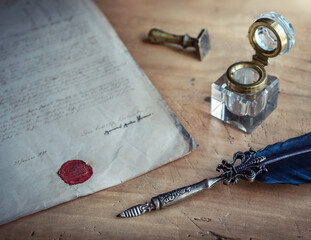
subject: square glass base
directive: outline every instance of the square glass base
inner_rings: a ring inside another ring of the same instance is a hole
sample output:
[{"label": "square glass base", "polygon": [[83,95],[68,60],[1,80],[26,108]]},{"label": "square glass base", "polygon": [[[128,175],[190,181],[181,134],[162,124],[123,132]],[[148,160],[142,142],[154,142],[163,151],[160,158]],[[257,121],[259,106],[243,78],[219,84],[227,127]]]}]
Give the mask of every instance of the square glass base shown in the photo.
[{"label": "square glass base", "polygon": [[265,88],[259,92],[250,94],[245,94],[234,92],[227,85],[226,80],[226,76],[225,74],[212,84],[211,109],[211,115],[242,130],[243,132],[252,133],[270,114],[277,106],[278,94],[278,87],[279,81],[276,77],[268,75],[267,78],[267,84]]}]

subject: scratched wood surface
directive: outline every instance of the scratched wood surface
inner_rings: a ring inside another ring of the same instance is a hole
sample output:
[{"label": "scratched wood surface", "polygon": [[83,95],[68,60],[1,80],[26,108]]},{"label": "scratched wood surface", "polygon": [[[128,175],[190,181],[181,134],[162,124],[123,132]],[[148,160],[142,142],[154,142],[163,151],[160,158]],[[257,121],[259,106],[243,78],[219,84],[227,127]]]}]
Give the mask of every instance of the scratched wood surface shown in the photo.
[{"label": "scratched wood surface", "polygon": [[[216,176],[215,167],[223,159],[231,159],[234,152],[240,150],[246,150],[251,146],[257,148],[311,131],[311,21],[311,2],[306,0],[294,1],[242,1],[216,0],[212,1],[164,0],[151,1],[135,0],[103,0],[97,2],[131,53],[186,128],[201,146],[188,156],[118,186],[52,208],[18,220],[0,227],[0,239],[7,239],[311,239],[311,186],[270,185],[266,184],[241,182],[237,185],[227,186],[219,184],[212,189],[164,210],[129,219],[117,219],[114,215],[134,204],[143,203],[157,194],[198,181],[204,178]],[[271,10],[279,12],[292,22],[296,32],[296,44],[290,52],[271,60],[267,72],[280,78],[280,90],[278,107],[267,120],[250,135],[244,133],[210,116],[210,104],[211,84],[222,75],[230,64],[242,60],[250,60],[253,52],[247,37],[248,27],[259,14]],[[185,51],[178,47],[152,45],[145,41],[147,32],[154,26],[178,34],[187,33],[195,37],[203,27],[207,28],[210,34],[212,48],[203,62],[198,61],[192,51]]]}]

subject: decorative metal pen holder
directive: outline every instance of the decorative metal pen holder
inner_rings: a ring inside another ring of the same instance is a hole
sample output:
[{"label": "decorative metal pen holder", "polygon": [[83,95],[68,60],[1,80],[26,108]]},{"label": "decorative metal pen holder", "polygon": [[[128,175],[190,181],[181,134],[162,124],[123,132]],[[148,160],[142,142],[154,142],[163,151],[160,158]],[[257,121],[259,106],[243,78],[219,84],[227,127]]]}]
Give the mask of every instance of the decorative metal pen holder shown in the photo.
[{"label": "decorative metal pen holder", "polygon": [[212,84],[211,109],[211,115],[248,133],[250,133],[264,121],[277,106],[279,78],[267,74],[264,68],[268,63],[269,58],[284,54],[291,49],[295,41],[295,33],[290,23],[282,16],[276,13],[271,12],[260,15],[250,27],[248,32],[249,40],[256,53],[251,62],[239,62],[235,63],[228,68],[226,73],[221,76],[217,81]]}]

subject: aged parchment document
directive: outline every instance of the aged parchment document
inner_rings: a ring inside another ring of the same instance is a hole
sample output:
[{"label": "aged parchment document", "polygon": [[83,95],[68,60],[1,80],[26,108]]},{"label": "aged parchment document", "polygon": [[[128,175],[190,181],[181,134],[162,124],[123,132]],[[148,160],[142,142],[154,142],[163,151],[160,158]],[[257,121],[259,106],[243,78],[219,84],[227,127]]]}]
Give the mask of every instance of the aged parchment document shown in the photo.
[{"label": "aged parchment document", "polygon": [[[135,62],[106,19],[92,2],[83,0],[71,0],[7,1],[0,0],[0,185],[0,224],[81,196],[89,194],[120,183],[183,156],[198,146],[182,126],[146,76]],[[65,162],[76,159],[81,160],[92,168],[93,174],[88,180],[80,184],[70,185],[64,182],[57,173]]]}]

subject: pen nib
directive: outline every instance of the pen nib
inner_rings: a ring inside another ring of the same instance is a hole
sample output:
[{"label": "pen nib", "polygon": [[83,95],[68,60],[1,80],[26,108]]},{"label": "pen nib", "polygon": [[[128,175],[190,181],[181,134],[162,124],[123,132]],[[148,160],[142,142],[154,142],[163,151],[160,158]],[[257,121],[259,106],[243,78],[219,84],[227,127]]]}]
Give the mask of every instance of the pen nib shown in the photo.
[{"label": "pen nib", "polygon": [[151,211],[155,209],[155,205],[149,202],[144,203],[146,204],[140,204],[132,207],[124,211],[117,215],[117,217],[125,218],[129,217],[133,217],[141,215],[148,211]]},{"label": "pen nib", "polygon": [[121,213],[116,216],[117,217],[126,217],[124,213],[124,212]]}]

